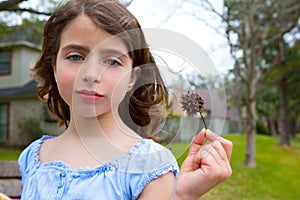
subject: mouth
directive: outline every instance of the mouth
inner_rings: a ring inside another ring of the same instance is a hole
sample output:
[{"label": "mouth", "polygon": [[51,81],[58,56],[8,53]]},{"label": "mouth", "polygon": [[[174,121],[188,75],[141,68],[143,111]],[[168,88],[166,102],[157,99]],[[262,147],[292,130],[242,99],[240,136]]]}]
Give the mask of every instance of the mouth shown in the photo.
[{"label": "mouth", "polygon": [[96,92],[97,91],[89,90],[79,90],[75,92],[84,100],[89,101],[96,101],[105,96],[103,95],[102,95]]}]

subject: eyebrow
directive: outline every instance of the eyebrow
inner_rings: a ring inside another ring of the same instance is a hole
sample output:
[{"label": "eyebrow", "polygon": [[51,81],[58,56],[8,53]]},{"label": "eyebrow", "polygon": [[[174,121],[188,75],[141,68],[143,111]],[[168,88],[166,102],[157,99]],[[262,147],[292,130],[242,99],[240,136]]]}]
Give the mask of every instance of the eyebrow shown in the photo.
[{"label": "eyebrow", "polygon": [[[99,52],[101,54],[105,55],[109,55],[113,54],[114,55],[118,55],[120,57],[124,58],[129,59],[128,53],[122,51],[118,49],[112,48],[101,48]],[[64,51],[71,50],[80,50],[86,52],[90,52],[90,48],[89,47],[75,44],[70,44],[65,46],[61,49]]]},{"label": "eyebrow", "polygon": [[129,59],[130,58],[127,52],[123,52],[122,50],[111,48],[102,48],[104,49],[100,49],[99,52],[99,53],[105,55],[103,56],[110,55],[118,55],[116,56],[121,57],[127,59]]},{"label": "eyebrow", "polygon": [[65,46],[61,49],[64,51],[69,50],[80,50],[85,52],[89,52],[91,50],[86,46],[85,46],[74,44],[70,44]]}]

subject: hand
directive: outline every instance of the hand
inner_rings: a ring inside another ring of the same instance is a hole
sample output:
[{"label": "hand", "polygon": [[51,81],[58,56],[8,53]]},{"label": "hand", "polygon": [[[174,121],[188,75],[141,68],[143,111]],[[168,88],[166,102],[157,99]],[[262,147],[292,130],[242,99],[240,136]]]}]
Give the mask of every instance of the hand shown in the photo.
[{"label": "hand", "polygon": [[[208,130],[202,129],[200,133],[193,138],[191,144],[189,152],[181,167],[179,175],[176,181],[173,193],[172,199],[179,199],[190,200],[197,199],[207,192],[219,183],[231,176],[232,172],[230,164],[230,159],[233,145],[231,141],[225,139],[220,137]],[[211,143],[205,144],[207,138]]]}]

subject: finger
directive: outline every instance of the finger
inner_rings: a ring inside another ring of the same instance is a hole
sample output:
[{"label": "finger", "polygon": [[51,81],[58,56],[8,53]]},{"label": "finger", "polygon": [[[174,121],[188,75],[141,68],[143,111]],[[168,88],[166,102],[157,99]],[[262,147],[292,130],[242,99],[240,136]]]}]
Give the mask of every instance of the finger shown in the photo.
[{"label": "finger", "polygon": [[183,163],[182,163],[180,172],[182,173],[185,172],[191,171],[191,170],[199,168],[195,162],[194,163],[194,158],[196,154],[200,149],[203,145],[204,142],[205,144],[205,137],[206,131],[207,130],[203,129],[195,136],[194,136],[191,142],[189,151],[187,156]]},{"label": "finger", "polygon": [[216,154],[214,154],[214,156],[216,160],[221,159],[223,161],[228,162],[229,160],[227,156],[227,154],[223,146],[219,140],[216,140],[210,144],[212,145],[214,150],[215,150]]},{"label": "finger", "polygon": [[[220,174],[218,174],[224,178],[227,178],[231,176],[232,172],[232,170],[230,164],[230,160],[227,156],[227,154],[219,140],[212,142],[213,147],[214,145],[214,150],[210,151],[208,158],[212,157],[211,162],[214,162],[209,164],[216,166],[215,167],[219,166],[219,168],[218,172],[220,172]],[[214,163],[218,164],[216,165],[214,165]]]},{"label": "finger", "polygon": [[226,153],[223,151],[222,155],[218,152],[218,148],[223,149],[223,148],[219,141],[215,141],[210,144],[206,148],[206,144],[205,146],[195,157],[195,161],[194,170],[200,168],[203,170],[209,170],[215,174],[213,175],[220,178],[223,180],[231,176],[232,172],[231,166],[229,161],[226,156]]},{"label": "finger", "polygon": [[215,133],[208,129],[206,131],[206,136],[209,141],[211,141],[211,142],[219,139],[219,136]]},{"label": "finger", "polygon": [[199,165],[203,164],[207,164],[210,162],[207,162],[208,157],[212,155],[210,155],[213,151],[217,151],[214,148],[213,143],[209,143],[211,144],[207,144],[201,147],[201,148],[196,154],[194,158],[194,162]]},{"label": "finger", "polygon": [[230,160],[232,153],[233,143],[229,140],[222,138],[220,138],[219,142],[220,142],[224,149],[226,153],[228,160]]},{"label": "finger", "polygon": [[221,137],[217,135],[208,129],[207,128],[206,135],[208,140],[211,141],[216,141],[216,140],[220,142],[224,149],[226,153],[228,159],[230,160],[232,152],[233,144],[231,141]]},{"label": "finger", "polygon": [[192,144],[203,145],[205,143],[206,139],[206,129],[203,129],[193,138],[192,143]]},{"label": "finger", "polygon": [[195,136],[194,136],[191,142],[190,146],[189,155],[192,154],[194,155],[201,147],[205,143],[206,139],[205,134],[206,136],[206,131],[207,130],[203,129]]},{"label": "finger", "polygon": [[228,161],[227,155],[223,147],[219,141],[217,139],[209,144],[204,145],[197,153],[194,159],[194,161],[198,164],[203,164],[200,162],[202,162],[208,158],[209,156],[213,157],[214,161],[221,165],[222,164],[225,162],[229,162]]}]

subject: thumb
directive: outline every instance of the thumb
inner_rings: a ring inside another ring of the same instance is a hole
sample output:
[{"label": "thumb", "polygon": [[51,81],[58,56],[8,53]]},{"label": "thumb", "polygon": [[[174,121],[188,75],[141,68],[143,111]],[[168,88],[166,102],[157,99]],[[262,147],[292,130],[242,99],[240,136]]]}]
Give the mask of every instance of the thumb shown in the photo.
[{"label": "thumb", "polygon": [[202,129],[196,136],[194,136],[191,142],[189,151],[186,158],[182,164],[181,166],[180,173],[185,173],[191,171],[192,171],[195,169],[195,165],[194,158],[197,153],[202,146],[205,142],[206,134],[206,129]]},{"label": "thumb", "polygon": [[202,129],[195,137],[194,136],[191,142],[189,153],[188,155],[192,154],[194,155],[200,148],[205,143],[206,139],[206,129]]}]

